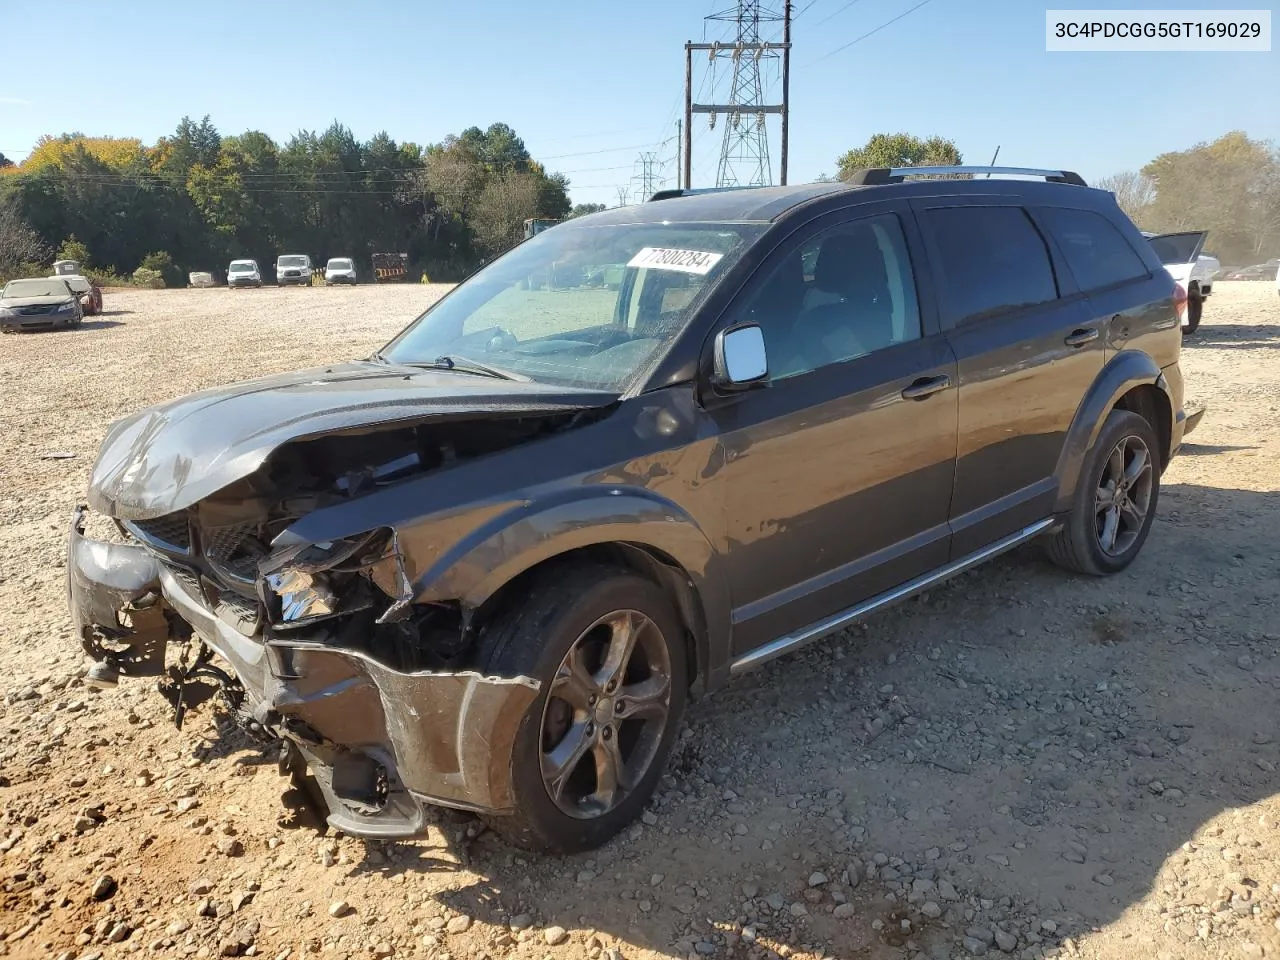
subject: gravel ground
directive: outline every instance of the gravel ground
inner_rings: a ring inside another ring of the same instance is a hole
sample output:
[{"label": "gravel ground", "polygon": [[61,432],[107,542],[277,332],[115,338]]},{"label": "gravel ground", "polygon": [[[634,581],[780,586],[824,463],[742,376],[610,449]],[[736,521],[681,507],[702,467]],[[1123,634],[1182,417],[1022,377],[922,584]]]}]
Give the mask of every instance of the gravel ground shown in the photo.
[{"label": "gravel ground", "polygon": [[83,686],[63,596],[65,526],[108,422],[145,404],[250,375],[366,354],[444,290],[420,286],[318,290],[108,292],[107,314],[74,331],[6,337],[0,343],[0,728],[0,957],[221,956],[631,958],[666,956],[745,958],[1044,956],[1191,958],[1280,956],[1280,801],[1277,797],[1280,557],[1280,301],[1270,284],[1220,283],[1183,358],[1189,393],[1211,405],[1206,419],[1165,477],[1158,518],[1144,554],[1127,573],[1105,581],[1070,578],[1023,549],[846,634],[773,665],[692,708],[672,766],[644,820],[594,855],[536,860],[511,851],[463,815],[443,814],[424,842],[384,844],[318,833],[304,812],[284,806],[277,770],[206,707],[176,733],[161,699],[142,681],[100,695]]}]

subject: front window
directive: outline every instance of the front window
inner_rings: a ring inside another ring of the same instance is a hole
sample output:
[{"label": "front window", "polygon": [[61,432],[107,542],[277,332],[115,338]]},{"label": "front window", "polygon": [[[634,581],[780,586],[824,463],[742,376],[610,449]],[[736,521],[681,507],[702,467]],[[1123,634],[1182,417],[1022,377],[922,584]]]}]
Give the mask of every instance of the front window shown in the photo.
[{"label": "front window", "polygon": [[279,267],[302,267],[306,265],[306,257],[297,255],[280,256],[277,262]]},{"label": "front window", "polygon": [[327,268],[331,270],[348,270],[352,269],[352,262],[348,259],[332,259],[328,261]]},{"label": "front window", "polygon": [[253,264],[240,262],[242,263],[232,263],[230,266],[230,272],[234,273],[247,272],[251,272],[255,269]]},{"label": "front window", "polygon": [[702,224],[560,225],[523,243],[472,277],[407,328],[379,355],[394,363],[431,364],[444,357],[481,363],[521,378],[567,386],[623,392],[682,331],[699,296],[723,275],[764,227],[756,224]]},{"label": "front window", "polygon": [[70,291],[65,281],[61,279],[22,279],[10,281],[0,293],[0,297],[7,299],[70,296]]}]

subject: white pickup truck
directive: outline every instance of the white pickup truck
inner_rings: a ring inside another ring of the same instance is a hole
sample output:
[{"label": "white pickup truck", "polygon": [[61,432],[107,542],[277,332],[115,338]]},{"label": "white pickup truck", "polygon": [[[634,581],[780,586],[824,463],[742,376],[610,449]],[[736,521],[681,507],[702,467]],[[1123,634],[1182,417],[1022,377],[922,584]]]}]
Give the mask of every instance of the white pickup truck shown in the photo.
[{"label": "white pickup truck", "polygon": [[1183,315],[1182,325],[1184,334],[1194,333],[1200,324],[1204,300],[1211,295],[1213,280],[1222,267],[1215,257],[1201,253],[1208,231],[1192,231],[1157,235],[1143,231],[1144,235],[1152,245],[1166,269],[1187,294],[1187,309]]}]

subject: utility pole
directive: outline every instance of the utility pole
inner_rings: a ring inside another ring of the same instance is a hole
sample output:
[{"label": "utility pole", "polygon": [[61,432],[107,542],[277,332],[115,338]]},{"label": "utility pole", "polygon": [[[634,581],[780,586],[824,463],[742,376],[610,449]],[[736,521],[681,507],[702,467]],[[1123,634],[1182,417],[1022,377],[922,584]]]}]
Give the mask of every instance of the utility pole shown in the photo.
[{"label": "utility pole", "polygon": [[789,127],[789,87],[792,11],[793,7],[792,0],[785,0],[783,41],[784,41],[782,76],[781,152],[780,157],[780,184],[784,186],[788,183]]},{"label": "utility pole", "polygon": [[[772,182],[766,118],[771,113],[784,117],[784,158],[788,115],[790,27],[790,1],[783,16],[764,9],[759,0],[738,0],[736,7],[706,18],[735,23],[735,40],[730,43],[686,43],[686,129],[684,166],[686,187],[691,187],[691,122],[693,114],[707,114],[713,129],[718,115],[724,114],[725,124],[716,182],[717,186],[764,185]],[[712,67],[720,59],[732,59],[733,79],[727,102],[702,104],[692,102],[692,52],[707,51]],[[761,61],[776,59],[781,53],[784,59],[784,82],[783,103],[765,104]],[[760,24],[784,21],[784,40],[780,43],[761,41]]]},{"label": "utility pole", "polygon": [[692,45],[687,42],[685,46],[686,54],[685,89],[685,114],[683,126],[683,189],[691,189],[692,117]]}]

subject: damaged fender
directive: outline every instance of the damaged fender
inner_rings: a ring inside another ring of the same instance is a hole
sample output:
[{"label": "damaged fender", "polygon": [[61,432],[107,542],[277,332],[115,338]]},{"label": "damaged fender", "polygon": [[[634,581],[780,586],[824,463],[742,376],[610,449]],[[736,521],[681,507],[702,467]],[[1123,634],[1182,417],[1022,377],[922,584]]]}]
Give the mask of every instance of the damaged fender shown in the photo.
[{"label": "damaged fender", "polygon": [[[721,560],[697,522],[676,504],[650,490],[618,485],[594,485],[577,488],[533,503],[521,502],[495,512],[489,505],[479,523],[471,525],[462,517],[411,521],[394,529],[393,572],[385,580],[402,586],[398,604],[460,602],[464,609],[476,610],[513,579],[538,564],[577,549],[603,544],[635,546],[659,562],[675,583],[682,614],[699,639],[699,673],[711,690],[728,679],[727,667],[714,676],[708,672],[708,664],[730,662],[730,598]],[[331,517],[327,511],[319,511],[303,518],[281,536],[281,543],[330,541],[350,535],[348,516]]]},{"label": "damaged fender", "polygon": [[68,602],[75,633],[86,654],[95,661],[105,663],[116,672],[135,676],[158,675],[162,672],[170,628],[160,603],[160,574],[158,561],[139,545],[110,543],[87,538],[84,532],[86,508],[80,505],[73,513],[67,567]]}]

